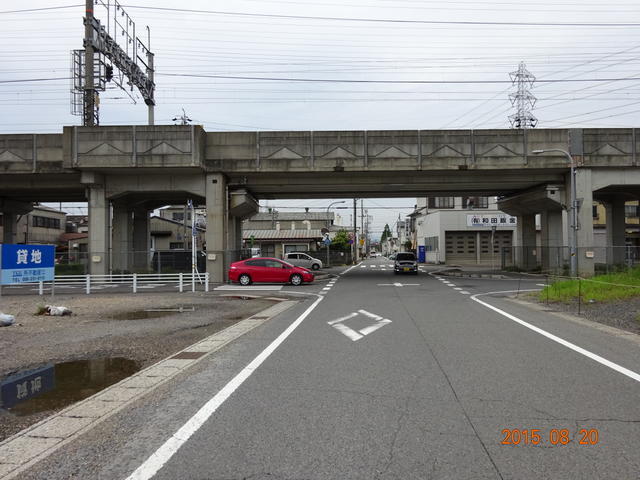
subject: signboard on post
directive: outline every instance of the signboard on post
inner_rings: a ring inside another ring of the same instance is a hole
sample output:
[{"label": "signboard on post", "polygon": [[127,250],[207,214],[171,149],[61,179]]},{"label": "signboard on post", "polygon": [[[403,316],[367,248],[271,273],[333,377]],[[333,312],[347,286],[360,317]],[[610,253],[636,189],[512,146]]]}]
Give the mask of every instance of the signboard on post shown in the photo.
[{"label": "signboard on post", "polygon": [[21,283],[30,283],[54,280],[55,256],[55,245],[26,245],[0,244],[0,285],[7,285]]}]

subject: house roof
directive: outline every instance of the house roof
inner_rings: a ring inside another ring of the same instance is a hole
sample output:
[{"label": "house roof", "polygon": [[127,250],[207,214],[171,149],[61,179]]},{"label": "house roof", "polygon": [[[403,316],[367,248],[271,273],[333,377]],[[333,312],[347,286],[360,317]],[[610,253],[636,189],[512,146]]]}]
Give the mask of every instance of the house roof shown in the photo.
[{"label": "house roof", "polygon": [[[170,223],[181,226],[185,226],[185,222],[176,221],[168,218],[162,217],[156,215],[152,215],[150,218]],[[197,224],[195,229],[201,232],[202,232],[206,231],[206,229],[198,226]],[[191,224],[187,222],[186,227],[191,228]],[[154,232],[156,232],[155,229]]]},{"label": "house roof", "polygon": [[67,242],[72,240],[76,240],[85,238],[89,238],[87,233],[64,233],[60,235],[59,240],[62,242]]},{"label": "house roof", "polygon": [[249,218],[248,221],[270,221],[275,219],[277,221],[291,221],[314,220],[334,220],[334,212],[283,212],[279,211],[274,213],[262,212],[258,213],[252,217]]},{"label": "house roof", "polygon": [[295,239],[304,240],[304,239],[311,240],[317,240],[322,239],[323,235],[320,229],[312,229],[308,230],[306,229],[286,230],[280,229],[282,230],[243,230],[243,239],[249,239],[253,236],[255,240],[291,240]]}]

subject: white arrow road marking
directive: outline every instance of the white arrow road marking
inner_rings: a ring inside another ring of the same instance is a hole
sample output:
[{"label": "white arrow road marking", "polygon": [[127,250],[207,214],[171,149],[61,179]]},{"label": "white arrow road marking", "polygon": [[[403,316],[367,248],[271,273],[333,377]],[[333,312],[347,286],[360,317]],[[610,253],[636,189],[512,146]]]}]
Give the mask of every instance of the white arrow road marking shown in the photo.
[{"label": "white arrow road marking", "polygon": [[418,286],[421,284],[404,284],[396,282],[395,283],[385,284],[376,284],[379,286],[393,286],[397,287],[412,286]]},{"label": "white arrow road marking", "polygon": [[[364,310],[359,310],[346,316],[327,322],[330,325],[353,341],[356,341],[373,332],[387,324],[392,323],[392,321],[383,317]],[[344,324],[346,321],[358,316],[359,315],[363,315],[370,318],[376,322],[357,331]]]}]

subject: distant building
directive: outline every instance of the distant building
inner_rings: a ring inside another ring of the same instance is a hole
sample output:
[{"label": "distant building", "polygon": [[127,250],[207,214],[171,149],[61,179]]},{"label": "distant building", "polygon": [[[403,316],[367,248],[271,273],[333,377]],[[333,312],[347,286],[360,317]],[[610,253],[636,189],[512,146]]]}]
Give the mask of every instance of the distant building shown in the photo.
[{"label": "distant building", "polygon": [[88,233],[89,225],[88,219],[88,215],[66,215],[66,233]]},{"label": "distant building", "polygon": [[[181,250],[191,250],[192,240],[192,232],[190,218],[188,218],[187,223],[160,216],[152,215],[150,221],[151,251]],[[196,225],[196,250],[202,250],[205,242],[205,228]]]},{"label": "distant building", "polygon": [[281,257],[286,253],[298,251],[309,252],[317,251],[321,247],[324,236],[322,229],[329,230],[330,238],[339,229],[335,222],[334,212],[282,212],[273,210],[269,212],[261,212],[243,222],[243,240],[245,248],[259,248],[262,256]]},{"label": "distant building", "polygon": [[[494,197],[472,196],[458,197],[448,196],[446,197],[423,197],[417,199],[416,212],[411,216],[415,221],[416,245],[425,247],[426,262],[434,263],[500,265],[503,260],[507,263],[511,261],[513,238],[517,223],[517,219],[498,210]],[[506,254],[509,258],[503,259]]]},{"label": "distant building", "polygon": [[[33,210],[28,213],[18,217],[15,243],[22,244],[58,244],[61,236],[66,231],[66,213],[52,208],[41,205],[34,205]],[[0,212],[0,238],[2,238],[3,228],[3,216]]]}]

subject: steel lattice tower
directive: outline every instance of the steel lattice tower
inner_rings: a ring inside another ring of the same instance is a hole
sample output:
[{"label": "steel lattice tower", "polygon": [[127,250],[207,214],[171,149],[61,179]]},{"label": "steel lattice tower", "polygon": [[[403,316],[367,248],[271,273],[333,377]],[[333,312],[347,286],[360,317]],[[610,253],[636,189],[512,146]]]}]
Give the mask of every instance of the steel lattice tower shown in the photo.
[{"label": "steel lattice tower", "polygon": [[536,79],[534,75],[528,71],[524,62],[519,63],[518,70],[509,74],[513,85],[517,88],[516,92],[510,93],[509,98],[513,106],[516,107],[516,113],[508,117],[511,127],[517,129],[535,128],[538,122],[537,118],[531,113],[535,106],[537,99],[530,91]]}]

